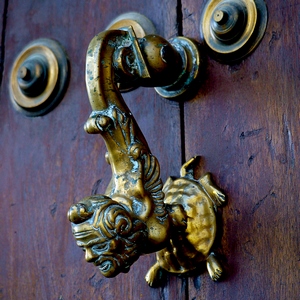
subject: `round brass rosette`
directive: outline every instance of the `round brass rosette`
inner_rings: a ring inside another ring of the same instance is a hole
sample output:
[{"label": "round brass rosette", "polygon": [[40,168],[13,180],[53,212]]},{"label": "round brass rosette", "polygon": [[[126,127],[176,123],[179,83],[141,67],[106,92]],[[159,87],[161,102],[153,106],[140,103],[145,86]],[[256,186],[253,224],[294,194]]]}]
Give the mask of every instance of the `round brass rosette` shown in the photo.
[{"label": "round brass rosette", "polygon": [[202,15],[200,29],[201,37],[209,47],[214,58],[221,62],[229,63],[240,60],[249,54],[258,45],[264,34],[267,24],[267,8],[264,0],[211,0],[206,5]]},{"label": "round brass rosette", "polygon": [[56,41],[49,39],[39,39],[30,43],[24,48],[16,59],[12,68],[9,87],[11,99],[15,108],[27,116],[34,117],[44,115],[54,108],[62,98],[68,83],[69,73],[68,61],[65,53],[61,46]]}]

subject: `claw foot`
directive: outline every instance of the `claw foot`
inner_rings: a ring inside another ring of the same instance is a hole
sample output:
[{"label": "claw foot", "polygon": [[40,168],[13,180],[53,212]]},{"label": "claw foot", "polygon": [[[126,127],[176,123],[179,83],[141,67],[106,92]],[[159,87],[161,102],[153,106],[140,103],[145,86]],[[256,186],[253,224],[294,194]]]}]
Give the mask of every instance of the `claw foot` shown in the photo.
[{"label": "claw foot", "polygon": [[215,253],[210,253],[210,254],[207,259],[207,269],[212,280],[217,281],[221,278],[223,271],[222,267],[216,258],[214,254]]},{"label": "claw foot", "polygon": [[157,284],[160,280],[160,274],[161,269],[158,262],[156,262],[148,271],[145,277],[146,282],[147,282],[150,287],[156,286]]}]

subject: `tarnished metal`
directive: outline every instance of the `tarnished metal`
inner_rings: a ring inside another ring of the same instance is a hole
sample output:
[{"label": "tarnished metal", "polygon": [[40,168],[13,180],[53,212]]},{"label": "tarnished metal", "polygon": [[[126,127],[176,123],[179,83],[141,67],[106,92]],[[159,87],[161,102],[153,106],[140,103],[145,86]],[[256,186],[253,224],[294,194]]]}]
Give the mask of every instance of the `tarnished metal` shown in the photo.
[{"label": "tarnished metal", "polygon": [[[174,99],[180,96],[192,87],[199,78],[202,61],[197,42],[191,39],[183,37],[177,37],[167,41],[161,37],[155,34],[155,30],[154,26],[150,20],[144,16],[138,13],[130,12],[117,17],[106,29],[113,30],[119,29],[133,32],[137,39],[133,39],[133,43],[139,43],[133,46],[131,52],[123,48],[120,49],[115,57],[114,62],[127,75],[117,80],[118,86],[121,92],[129,91],[139,86],[153,86],[159,95],[165,98]],[[124,61],[135,61],[135,67],[142,69],[148,68],[151,75],[151,80],[132,80],[129,75],[134,71],[132,70],[128,72],[128,67]],[[132,59],[132,52],[139,52],[142,51],[147,63],[143,63],[139,55],[134,54],[136,58]]]},{"label": "tarnished metal", "polygon": [[200,74],[201,62],[201,56],[197,44],[193,40],[183,37],[177,37],[170,40],[170,42],[180,55],[181,56],[182,66],[181,72],[175,82],[168,86],[158,87],[155,88],[156,92],[161,96],[165,98],[171,99],[180,96],[190,89],[197,80]]},{"label": "tarnished metal", "polygon": [[215,58],[222,62],[233,62],[241,59],[253,51],[263,37],[267,23],[267,8],[264,0],[210,0],[206,5],[203,12],[200,24],[200,30],[202,38],[210,49]]},{"label": "tarnished metal", "polygon": [[[129,12],[120,15],[116,18],[107,26],[106,30],[128,30],[128,28],[132,28],[132,30],[137,38],[142,38],[147,35],[156,34],[156,30],[152,22],[145,16],[136,12]],[[119,89],[122,93],[130,91],[138,87],[140,83],[130,80],[123,80],[117,84]],[[122,65],[119,63],[128,56],[126,54],[127,50],[123,48],[119,53],[118,57],[115,58],[115,63],[117,62],[122,69]],[[123,70],[125,74],[127,70]],[[137,47],[134,48],[137,49]]]},{"label": "tarnished metal", "polygon": [[[210,175],[206,174],[198,180],[194,179],[193,168],[198,159],[194,157],[182,167],[181,178],[175,180],[169,179],[164,186],[160,177],[160,168],[132,114],[125,103],[116,84],[125,80],[133,80],[144,86],[169,85],[175,82],[182,72],[182,63],[181,56],[173,45],[157,35],[149,35],[141,39],[136,38],[133,29],[123,30],[111,30],[103,32],[94,37],[88,48],[86,62],[86,85],[89,98],[93,111],[85,125],[86,133],[101,134],[108,150],[105,157],[112,170],[112,179],[104,194],[87,197],[70,208],[68,217],[72,225],[72,231],[78,246],[84,250],[86,260],[95,264],[104,276],[113,277],[122,272],[128,272],[131,266],[141,255],[158,251],[157,262],[146,275],[146,279],[150,286],[154,285],[159,268],[174,273],[185,273],[197,267],[200,262],[206,259],[211,277],[216,280],[222,275],[222,269],[211,250],[216,234],[216,221],[215,210],[225,202],[225,195],[211,182]],[[120,58],[120,53],[125,56]]]},{"label": "tarnished metal", "polygon": [[39,39],[30,43],[24,48],[16,59],[12,68],[9,88],[12,102],[15,108],[26,115],[31,117],[43,115],[50,111],[60,101],[67,86],[69,74],[68,67],[68,61],[65,53],[61,46],[56,41],[49,39]]}]

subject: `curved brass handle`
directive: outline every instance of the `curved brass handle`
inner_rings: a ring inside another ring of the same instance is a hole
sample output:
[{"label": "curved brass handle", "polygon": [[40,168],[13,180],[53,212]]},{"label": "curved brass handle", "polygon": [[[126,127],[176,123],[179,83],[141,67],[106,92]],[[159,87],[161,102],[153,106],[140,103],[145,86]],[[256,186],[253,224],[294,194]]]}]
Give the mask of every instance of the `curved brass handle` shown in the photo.
[{"label": "curved brass handle", "polygon": [[[193,166],[198,158],[193,158],[181,168],[181,178],[173,181],[170,177],[164,187],[160,178],[159,162],[151,153],[148,144],[121,95],[117,83],[136,82],[143,86],[163,86],[163,92],[182,93],[186,86],[183,82],[190,76],[194,77],[199,67],[199,53],[194,42],[185,38],[176,38],[171,43],[156,35],[149,35],[137,40],[132,27],[127,30],[116,30],[104,31],[93,38],[87,51],[86,68],[86,80],[88,95],[93,111],[85,126],[87,133],[101,133],[108,151],[106,158],[112,169],[112,179],[104,195],[98,195],[87,197],[70,208],[68,216],[72,224],[72,231],[78,246],[84,249],[86,260],[95,264],[104,276],[112,277],[122,272],[128,272],[131,265],[138,259],[140,255],[157,251],[157,263],[151,268],[146,276],[147,281],[151,286],[155,281],[155,276],[160,268],[176,273],[184,273],[193,269],[203,260],[207,260],[208,269],[213,279],[217,280],[223,271],[211,251],[216,232],[215,208],[225,202],[225,196],[211,181],[209,173],[196,180],[193,176]],[[193,60],[198,66],[191,67],[191,61],[187,61],[193,51]],[[188,68],[195,70],[192,75],[186,74]]]}]

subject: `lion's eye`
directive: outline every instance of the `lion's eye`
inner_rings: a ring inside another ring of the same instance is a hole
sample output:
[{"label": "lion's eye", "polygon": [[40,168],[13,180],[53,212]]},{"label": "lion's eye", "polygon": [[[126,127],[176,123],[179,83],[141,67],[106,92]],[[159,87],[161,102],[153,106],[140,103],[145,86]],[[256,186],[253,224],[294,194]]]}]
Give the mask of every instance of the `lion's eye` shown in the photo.
[{"label": "lion's eye", "polygon": [[100,251],[105,249],[107,245],[105,244],[99,244],[95,245],[91,248],[96,251]]},{"label": "lion's eye", "polygon": [[83,215],[87,213],[87,210],[85,206],[81,204],[82,205],[78,205],[79,213],[81,215]]}]

